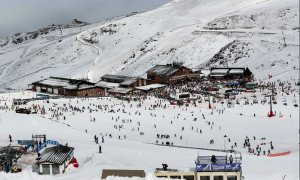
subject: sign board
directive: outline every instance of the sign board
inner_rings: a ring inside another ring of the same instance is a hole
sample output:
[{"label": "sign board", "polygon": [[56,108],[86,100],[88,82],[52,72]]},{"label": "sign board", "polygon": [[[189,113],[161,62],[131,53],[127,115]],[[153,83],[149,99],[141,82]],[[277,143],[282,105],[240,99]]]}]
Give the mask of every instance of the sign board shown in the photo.
[{"label": "sign board", "polygon": [[240,171],[241,169],[241,163],[227,163],[225,164],[197,164],[196,166],[196,170],[197,172],[208,171]]},{"label": "sign board", "polygon": [[211,171],[211,164],[197,164],[196,167],[196,171],[198,172],[201,171],[199,172],[204,171]]},{"label": "sign board", "polygon": [[18,142],[17,140],[18,144],[23,145],[34,145],[34,141],[32,140],[18,140]]}]

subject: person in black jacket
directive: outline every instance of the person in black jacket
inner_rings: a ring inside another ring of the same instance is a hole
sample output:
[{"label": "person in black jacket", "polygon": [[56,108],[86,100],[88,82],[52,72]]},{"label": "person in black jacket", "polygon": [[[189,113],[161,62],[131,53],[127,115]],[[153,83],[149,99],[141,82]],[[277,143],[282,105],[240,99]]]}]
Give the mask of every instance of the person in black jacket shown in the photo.
[{"label": "person in black jacket", "polygon": [[216,164],[217,160],[215,155],[212,155],[211,160],[212,164]]}]

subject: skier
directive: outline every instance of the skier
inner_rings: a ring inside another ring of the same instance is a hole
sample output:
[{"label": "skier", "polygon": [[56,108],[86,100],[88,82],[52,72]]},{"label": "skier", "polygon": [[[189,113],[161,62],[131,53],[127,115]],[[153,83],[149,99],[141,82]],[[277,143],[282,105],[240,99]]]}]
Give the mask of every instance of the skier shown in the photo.
[{"label": "skier", "polygon": [[99,153],[102,153],[101,149],[101,145],[99,145]]},{"label": "skier", "polygon": [[216,164],[217,159],[216,159],[215,155],[212,155],[211,159],[211,163],[214,164]]}]

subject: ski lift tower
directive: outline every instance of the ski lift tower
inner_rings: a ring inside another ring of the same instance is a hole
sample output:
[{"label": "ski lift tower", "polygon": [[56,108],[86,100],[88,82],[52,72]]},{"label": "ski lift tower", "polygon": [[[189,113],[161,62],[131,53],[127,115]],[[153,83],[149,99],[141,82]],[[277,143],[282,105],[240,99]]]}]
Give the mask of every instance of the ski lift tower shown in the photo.
[{"label": "ski lift tower", "polygon": [[274,93],[275,85],[273,84],[270,85],[271,89],[271,94],[270,95],[266,95],[270,97],[270,110],[268,114],[268,117],[272,117],[276,115],[273,113],[272,106],[272,100],[274,100],[275,93],[274,95]]}]

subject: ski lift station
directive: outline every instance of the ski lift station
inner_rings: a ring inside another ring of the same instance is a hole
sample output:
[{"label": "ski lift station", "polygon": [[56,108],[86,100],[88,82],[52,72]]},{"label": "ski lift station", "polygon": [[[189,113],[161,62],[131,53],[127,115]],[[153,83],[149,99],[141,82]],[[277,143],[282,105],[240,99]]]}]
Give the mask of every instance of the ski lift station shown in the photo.
[{"label": "ski lift station", "polygon": [[[236,155],[231,159],[227,156],[198,156],[195,162],[196,167],[187,169],[167,169],[166,167],[162,168],[156,168],[155,173],[156,177],[172,179],[198,180],[242,180],[241,155]],[[214,162],[212,157],[214,157]]]}]

